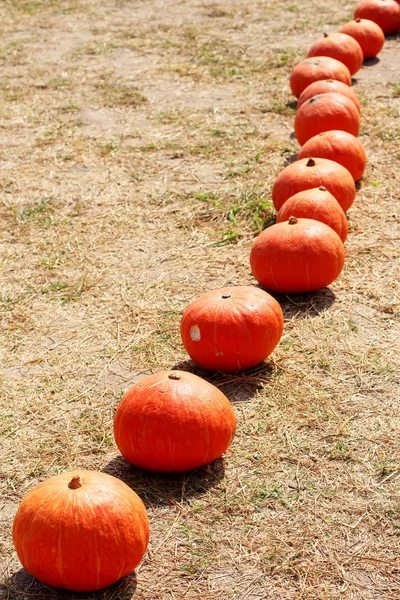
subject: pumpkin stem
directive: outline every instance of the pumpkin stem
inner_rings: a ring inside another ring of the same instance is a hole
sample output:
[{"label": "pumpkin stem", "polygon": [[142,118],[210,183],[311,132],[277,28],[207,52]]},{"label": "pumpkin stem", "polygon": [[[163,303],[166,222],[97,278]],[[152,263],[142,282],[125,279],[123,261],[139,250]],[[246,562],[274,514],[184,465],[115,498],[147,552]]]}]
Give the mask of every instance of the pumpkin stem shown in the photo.
[{"label": "pumpkin stem", "polygon": [[177,373],[171,372],[168,376],[169,379],[175,380],[179,380],[180,378],[180,377]]},{"label": "pumpkin stem", "polygon": [[226,294],[228,295],[222,295],[221,298],[224,299],[228,299],[232,297],[232,295],[230,294]]},{"label": "pumpkin stem", "polygon": [[68,485],[69,488],[72,489],[77,489],[81,487],[81,481],[79,476],[76,476],[72,478]]},{"label": "pumpkin stem", "polygon": [[324,32],[323,35],[324,38],[327,38],[328,36],[328,34]]},{"label": "pumpkin stem", "polygon": [[291,225],[296,224],[297,224],[298,221],[296,217],[292,216],[289,219],[288,223]]},{"label": "pumpkin stem", "polygon": [[360,18],[356,18],[355,20],[357,23],[361,22],[361,19]]},{"label": "pumpkin stem", "polygon": [[318,189],[321,191],[327,191],[326,187],[322,186],[321,185]]},{"label": "pumpkin stem", "polygon": [[313,158],[309,158],[306,164],[307,168],[308,167],[316,166],[314,165],[316,164],[314,159]]}]

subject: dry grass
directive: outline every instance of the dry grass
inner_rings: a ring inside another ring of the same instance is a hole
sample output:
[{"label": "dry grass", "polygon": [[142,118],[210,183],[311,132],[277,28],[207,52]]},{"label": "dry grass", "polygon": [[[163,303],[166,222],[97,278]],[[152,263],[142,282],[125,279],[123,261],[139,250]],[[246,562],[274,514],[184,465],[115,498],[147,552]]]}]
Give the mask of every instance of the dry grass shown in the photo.
[{"label": "dry grass", "polygon": [[253,283],[248,258],[253,237],[271,218],[270,190],[277,173],[297,148],[292,133],[294,106],[287,82],[292,67],[322,30],[333,30],[352,15],[346,2],[302,4],[192,0],[182,1],[2,0],[0,16],[5,33],[1,47],[0,119],[2,142],[0,170],[1,290],[0,294],[1,484],[1,546],[4,583],[0,593],[5,600],[71,598],[70,594],[47,589],[20,572],[10,534],[13,515],[22,497],[40,480],[73,467],[103,469],[124,479],[143,497],[149,512],[152,534],[149,552],[136,575],[104,592],[76,598],[153,600],[238,598],[242,600],[400,600],[399,475],[399,357],[398,222],[400,137],[398,38],[388,39],[379,63],[362,69],[355,86],[363,105],[361,138],[368,152],[369,165],[350,215],[346,269],[331,288],[310,296],[280,297],[286,320],[283,339],[271,359],[250,373],[228,377],[197,371],[223,389],[232,400],[238,419],[238,435],[224,459],[196,472],[179,476],[149,475],[132,469],[117,454],[112,435],[113,408],[125,390],[143,375],[175,365],[192,370],[179,340],[178,323],[186,303],[203,291],[224,285]]}]

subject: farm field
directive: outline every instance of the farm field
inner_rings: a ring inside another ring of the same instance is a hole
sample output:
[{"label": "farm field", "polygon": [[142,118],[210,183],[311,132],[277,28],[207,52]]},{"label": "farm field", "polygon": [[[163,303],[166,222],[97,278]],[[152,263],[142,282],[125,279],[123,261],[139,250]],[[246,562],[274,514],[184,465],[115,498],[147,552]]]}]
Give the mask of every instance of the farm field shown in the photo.
[{"label": "farm field", "polygon": [[[293,131],[296,104],[288,83],[291,71],[322,32],[333,32],[352,17],[357,2],[206,0],[2,0],[0,10],[3,35],[0,44],[0,399],[1,473],[0,524],[1,599],[8,600],[128,600],[400,600],[400,367],[399,230],[400,170],[400,36],[388,37],[378,60],[369,60],[354,78],[354,88],[361,103],[361,137],[369,162],[350,211],[345,268],[334,284],[316,293],[290,296],[275,294],[286,317],[283,336],[272,356],[255,369],[236,375],[209,374],[188,361],[179,334],[179,320],[188,303],[203,292],[227,285],[255,285],[248,260],[254,237],[275,217],[270,192],[277,175],[299,149]],[[102,470],[126,481],[144,500],[151,524],[150,547],[137,573],[104,591],[91,594],[62,593],[40,584],[23,572],[12,544],[11,525],[19,503],[31,488],[52,475],[78,468]],[[172,367],[195,372],[218,386],[233,403],[238,424],[236,436],[225,457],[195,472],[172,476],[146,473],[129,466],[118,452],[113,439],[113,412],[124,392],[144,376]]]}]

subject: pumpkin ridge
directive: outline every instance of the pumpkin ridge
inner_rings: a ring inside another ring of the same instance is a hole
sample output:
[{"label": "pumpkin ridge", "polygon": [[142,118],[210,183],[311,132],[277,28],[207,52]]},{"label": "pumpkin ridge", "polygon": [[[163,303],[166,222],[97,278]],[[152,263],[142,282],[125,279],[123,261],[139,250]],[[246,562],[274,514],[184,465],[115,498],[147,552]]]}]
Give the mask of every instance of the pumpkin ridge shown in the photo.
[{"label": "pumpkin ridge", "polygon": [[[241,311],[240,306],[236,305],[235,304],[234,309],[236,313],[240,319],[241,325],[241,331],[245,331],[245,335],[249,341],[250,343],[251,341],[251,335],[249,329],[248,324],[242,310]],[[239,356],[237,360],[238,370],[242,369],[241,368],[240,357],[239,359]]]},{"label": "pumpkin ridge", "polygon": [[[58,529],[57,548],[57,554],[56,563],[57,567],[58,575],[63,587],[68,586],[68,577],[66,572],[64,554],[62,541],[63,543],[64,529],[63,525],[65,518],[67,512],[71,513],[70,503],[73,504],[73,496],[69,497],[66,501],[64,489],[62,493],[63,507],[63,511],[60,515],[59,525]],[[76,513],[74,510],[72,513],[75,519],[77,517]]]}]

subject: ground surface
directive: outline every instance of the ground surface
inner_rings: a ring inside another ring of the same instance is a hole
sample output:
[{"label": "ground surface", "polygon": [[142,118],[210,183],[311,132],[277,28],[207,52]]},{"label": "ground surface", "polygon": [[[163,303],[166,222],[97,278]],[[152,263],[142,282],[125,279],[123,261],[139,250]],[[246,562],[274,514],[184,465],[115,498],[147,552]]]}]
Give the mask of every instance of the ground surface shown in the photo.
[{"label": "ground surface", "polygon": [[225,598],[287,600],[400,599],[399,392],[398,206],[400,183],[400,39],[388,39],[378,61],[362,68],[354,83],[363,107],[361,137],[370,161],[349,217],[350,228],[345,269],[333,286],[312,296],[278,297],[285,312],[285,336],[269,361],[249,374],[228,377],[201,373],[222,388],[234,404],[238,422],[237,437],[224,459],[199,472],[175,477],[148,475],[132,469],[119,456],[112,437],[113,408],[125,390],[144,375],[175,365],[193,370],[181,345],[178,330],[180,315],[189,301],[204,291],[228,284],[255,284],[249,269],[249,252],[254,236],[271,217],[270,190],[278,172],[298,148],[292,134],[295,105],[287,83],[292,68],[322,31],[333,31],[352,16],[355,3],[243,1],[163,0],[130,1],[126,0],[2,0],[0,10],[3,33],[0,50],[0,260],[1,512],[2,599],[70,598],[34,582],[22,572],[11,541],[11,522],[21,498],[38,482],[61,471],[77,468],[101,469],[123,478],[141,495],[148,509],[152,532],[150,550],[136,576],[107,591],[79,598],[156,600]]}]

